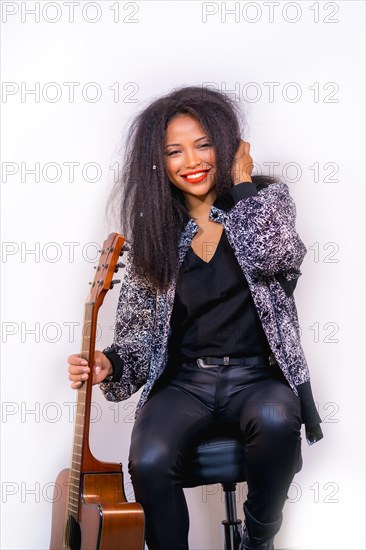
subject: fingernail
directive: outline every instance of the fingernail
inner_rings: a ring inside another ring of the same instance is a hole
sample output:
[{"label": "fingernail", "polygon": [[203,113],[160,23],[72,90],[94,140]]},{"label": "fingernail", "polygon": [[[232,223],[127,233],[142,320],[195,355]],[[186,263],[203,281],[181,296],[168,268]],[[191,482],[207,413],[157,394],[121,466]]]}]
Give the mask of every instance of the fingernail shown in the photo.
[{"label": "fingernail", "polygon": [[85,360],[82,360],[80,364],[82,365],[86,365],[89,363]]},{"label": "fingernail", "polygon": [[101,371],[101,367],[97,366],[96,368],[95,366],[95,373],[99,373]]}]

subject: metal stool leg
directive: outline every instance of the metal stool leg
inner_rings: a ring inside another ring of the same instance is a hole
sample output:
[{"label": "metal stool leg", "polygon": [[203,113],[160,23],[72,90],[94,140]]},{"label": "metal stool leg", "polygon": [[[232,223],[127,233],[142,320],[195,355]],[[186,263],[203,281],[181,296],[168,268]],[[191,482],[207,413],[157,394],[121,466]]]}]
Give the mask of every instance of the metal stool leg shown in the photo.
[{"label": "metal stool leg", "polygon": [[242,521],[237,518],[236,501],[236,483],[223,483],[222,485],[225,496],[226,519],[222,521],[224,534],[224,550],[239,550],[239,548],[242,536]]}]

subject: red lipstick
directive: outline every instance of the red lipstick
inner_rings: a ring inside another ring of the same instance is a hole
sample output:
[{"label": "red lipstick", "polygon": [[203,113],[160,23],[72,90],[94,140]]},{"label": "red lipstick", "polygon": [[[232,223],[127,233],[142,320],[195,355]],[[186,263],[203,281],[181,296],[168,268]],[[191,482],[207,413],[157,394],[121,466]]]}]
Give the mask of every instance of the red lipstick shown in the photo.
[{"label": "red lipstick", "polygon": [[[191,172],[184,174],[186,175],[181,175],[182,178],[189,183],[199,183],[203,181],[207,176],[210,171],[211,170],[198,170]],[[201,176],[197,176],[196,174],[202,174]]]}]

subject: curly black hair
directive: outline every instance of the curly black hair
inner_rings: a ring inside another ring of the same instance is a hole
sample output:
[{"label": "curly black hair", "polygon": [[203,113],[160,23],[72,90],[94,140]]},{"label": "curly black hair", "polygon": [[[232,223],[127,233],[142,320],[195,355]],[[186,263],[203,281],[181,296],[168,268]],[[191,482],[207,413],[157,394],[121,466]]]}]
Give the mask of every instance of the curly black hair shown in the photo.
[{"label": "curly black hair", "polygon": [[[231,174],[232,164],[241,139],[241,113],[240,104],[222,92],[199,86],[188,86],[175,89],[151,103],[133,118],[128,130],[121,173],[113,188],[106,207],[117,207],[121,231],[132,245],[132,267],[136,273],[148,278],[152,285],[165,290],[177,269],[178,261],[178,244],[181,231],[190,218],[184,199],[184,194],[169,181],[165,166],[165,153],[164,148],[165,132],[170,119],[179,114],[189,114],[199,122],[213,146],[216,154],[216,185],[217,197],[224,202],[232,185]],[[253,175],[252,180],[256,185],[258,190],[277,181],[276,177]]]}]

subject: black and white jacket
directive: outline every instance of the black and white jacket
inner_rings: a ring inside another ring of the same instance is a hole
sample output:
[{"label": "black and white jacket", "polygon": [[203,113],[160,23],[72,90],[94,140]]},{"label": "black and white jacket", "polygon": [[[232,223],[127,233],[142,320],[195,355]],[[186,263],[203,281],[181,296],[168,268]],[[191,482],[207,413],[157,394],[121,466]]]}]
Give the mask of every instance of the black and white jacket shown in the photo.
[{"label": "black and white jacket", "polygon": [[[301,402],[302,420],[305,425],[306,439],[310,445],[323,437],[320,425],[321,421],[313,399],[308,366],[300,340],[300,329],[293,292],[301,272],[299,268],[307,251],[295,228],[296,206],[289,193],[288,185],[282,182],[274,183],[258,190],[253,181],[231,187],[231,195],[236,204],[228,211],[212,205],[209,216],[210,220],[223,224],[227,237],[246,278],[260,319],[274,357],[292,389]],[[126,270],[122,284],[117,309],[114,342],[104,350],[118,368],[99,385],[107,400],[118,401],[126,399],[144,385],[136,411],[136,416],[146,400],[154,384],[166,367],[171,314],[174,302],[176,279],[172,280],[167,291],[158,291],[144,278],[135,276],[131,268],[131,262],[127,261]],[[179,266],[181,264],[194,236],[198,230],[198,224],[191,218],[182,232],[179,247]]]}]

